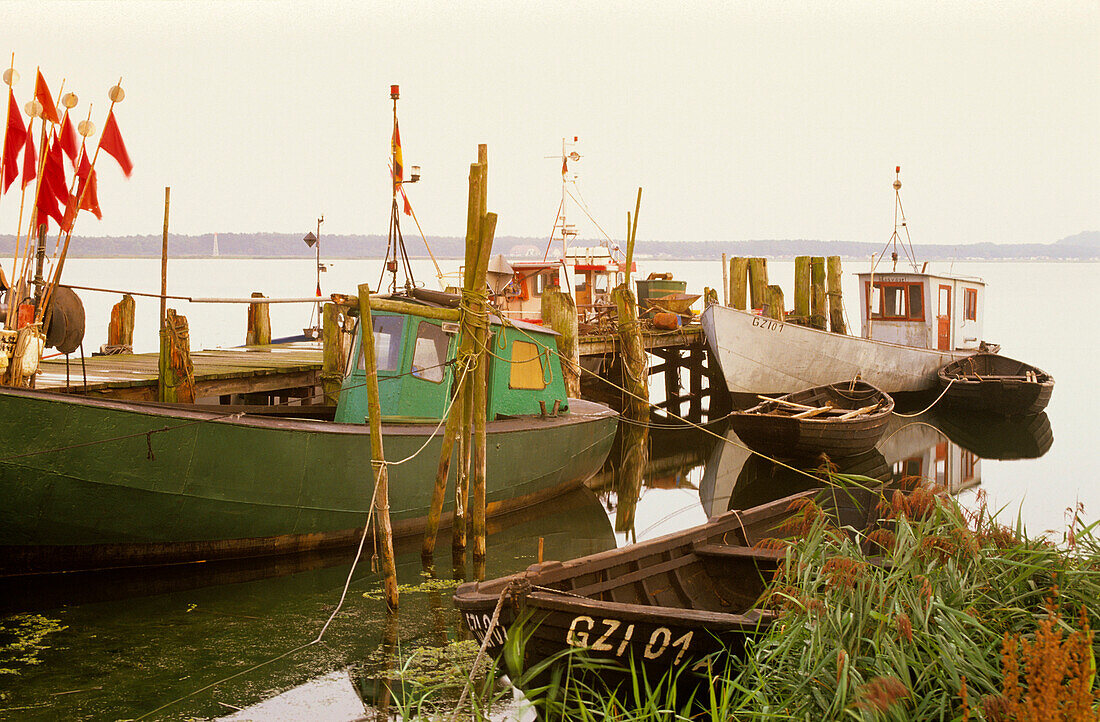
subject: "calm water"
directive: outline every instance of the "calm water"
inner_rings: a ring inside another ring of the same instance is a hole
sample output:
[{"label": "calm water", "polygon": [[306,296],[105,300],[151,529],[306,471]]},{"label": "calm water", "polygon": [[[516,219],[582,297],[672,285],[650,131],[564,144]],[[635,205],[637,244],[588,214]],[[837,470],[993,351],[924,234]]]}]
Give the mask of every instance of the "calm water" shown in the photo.
[{"label": "calm water", "polygon": [[[353,719],[386,698],[376,676],[419,647],[438,649],[466,636],[448,598],[453,588],[448,558],[439,580],[425,580],[415,546],[399,553],[399,581],[415,588],[402,594],[400,615],[388,621],[381,600],[368,595],[380,585],[367,560],[358,568],[343,609],[320,643],[247,671],[313,639],[339,599],[350,566],[351,552],[240,567],[197,568],[0,586],[0,717],[14,719],[184,719],[228,717],[232,719]],[[1092,322],[1066,315],[1066,309],[1086,309],[1096,287],[1097,264],[956,264],[954,271],[983,277],[988,283],[985,338],[1001,343],[1004,352],[1050,371],[1058,382],[1047,414],[1027,423],[1008,424],[933,413],[914,419],[896,419],[877,449],[852,470],[882,478],[916,472],[948,484],[970,503],[979,488],[1012,519],[1019,513],[1032,532],[1063,529],[1066,508],[1082,502],[1088,519],[1096,519],[1100,496],[1091,470],[1097,341]],[[570,558],[690,526],[728,508],[746,506],[799,487],[803,480],[746,454],[735,441],[684,430],[652,433],[649,464],[636,499],[611,464],[587,489],[542,510],[496,521],[489,542],[489,576],[521,569],[534,561],[539,536],[548,558]],[[169,292],[189,296],[245,296],[257,289],[270,296],[310,296],[314,286],[312,261],[174,261],[169,268]],[[67,280],[75,284],[158,292],[159,260],[72,260],[66,268]],[[180,304],[172,304],[189,318],[193,347],[231,346],[243,342],[245,307]],[[694,290],[722,284],[720,263],[639,261],[639,271],[671,270]],[[337,261],[322,279],[323,291],[351,290],[363,277],[376,286],[378,261]],[[117,296],[82,292],[88,314],[87,350],[105,342],[107,312]],[[156,299],[138,299],[135,345],[139,351],[156,349]],[[272,306],[273,332],[290,334],[310,323],[308,306]],[[793,276],[792,263],[770,263],[771,279],[789,289]],[[22,638],[37,629],[36,650],[13,650],[9,643],[18,630]],[[425,262],[414,266],[422,281],[432,281],[431,265]],[[855,299],[854,277],[848,276],[845,299]],[[246,672],[205,690],[206,685]]]}]

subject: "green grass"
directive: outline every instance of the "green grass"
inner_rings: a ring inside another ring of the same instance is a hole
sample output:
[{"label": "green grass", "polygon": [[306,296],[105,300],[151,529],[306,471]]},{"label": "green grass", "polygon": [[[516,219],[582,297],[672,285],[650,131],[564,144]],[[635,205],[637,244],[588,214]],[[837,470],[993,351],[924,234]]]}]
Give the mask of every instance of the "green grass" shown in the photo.
[{"label": "green grass", "polygon": [[[993,720],[1098,719],[1095,674],[1098,644],[1091,631],[1100,619],[1100,546],[1095,525],[1082,528],[1075,522],[1062,540],[1028,538],[1019,523],[1006,529],[979,504],[978,512],[966,512],[954,500],[920,487],[907,495],[896,491],[880,505],[880,521],[871,530],[839,529],[813,502],[793,511],[786,557],[760,602],[781,614],[768,633],[751,641],[742,660],[726,655],[705,661],[703,685],[688,684],[686,665],[659,680],[647,679],[640,667],[627,670],[627,681],[610,690],[599,683],[599,672],[581,651],[521,669],[522,648],[530,623],[522,620],[512,627],[502,665],[488,679],[505,670],[547,720]],[[474,714],[480,720],[512,692],[488,684],[475,692]]]}]

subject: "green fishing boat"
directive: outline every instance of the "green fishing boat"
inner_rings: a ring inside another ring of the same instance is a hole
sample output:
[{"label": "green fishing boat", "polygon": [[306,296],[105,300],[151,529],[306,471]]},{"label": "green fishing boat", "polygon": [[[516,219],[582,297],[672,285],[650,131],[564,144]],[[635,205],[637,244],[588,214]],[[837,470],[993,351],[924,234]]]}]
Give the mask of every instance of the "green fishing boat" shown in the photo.
[{"label": "green fishing boat", "polygon": [[[5,575],[240,558],[318,550],[357,543],[368,517],[373,491],[365,377],[362,361],[349,362],[337,405],[318,415],[316,406],[232,407],[126,402],[24,389],[0,388],[0,573]],[[492,320],[488,362],[487,513],[492,515],[540,503],[578,485],[600,468],[611,446],[618,416],[606,406],[567,397],[553,331],[541,326]],[[389,467],[389,505],[395,536],[423,531],[439,461],[444,417],[456,382],[457,325],[410,313],[373,313],[385,454]],[[350,359],[362,359],[358,330]],[[449,492],[442,523],[450,519],[453,493]]]}]

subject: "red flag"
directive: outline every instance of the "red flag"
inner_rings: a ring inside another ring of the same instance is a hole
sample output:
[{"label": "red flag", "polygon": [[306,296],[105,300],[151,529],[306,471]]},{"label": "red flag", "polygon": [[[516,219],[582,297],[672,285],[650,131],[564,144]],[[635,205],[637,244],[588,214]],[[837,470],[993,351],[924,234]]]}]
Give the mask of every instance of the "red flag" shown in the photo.
[{"label": "red flag", "polygon": [[125,175],[130,177],[133,167],[113,114],[113,109],[109,114],[100,139],[100,148],[116,159]]},{"label": "red flag", "polygon": [[91,211],[97,219],[101,220],[102,216],[98,200],[96,174],[93,169],[87,181],[87,189],[83,191],[83,198],[79,209]]},{"label": "red flag", "polygon": [[56,200],[67,202],[69,196],[68,187],[63,164],[63,153],[59,138],[55,135],[47,152],[41,183],[45,184],[44,188],[39,190],[40,197],[44,190],[48,190]]},{"label": "red flag", "polygon": [[392,141],[392,147],[394,163],[393,172],[393,177],[395,185],[399,185],[403,180],[403,161],[401,144],[398,125],[395,119]]},{"label": "red flag", "polygon": [[21,184],[21,189],[25,189],[28,184],[37,177],[37,158],[34,141],[31,134],[27,132],[24,151],[23,164],[23,176]]},{"label": "red flag", "polygon": [[400,191],[403,201],[403,210],[405,214],[411,216],[412,214],[412,209],[411,205],[409,201],[402,185],[402,186],[399,186]]},{"label": "red flag", "polygon": [[35,99],[41,103],[43,108],[43,117],[53,123],[57,125],[60,121],[57,110],[48,87],[44,78],[39,70],[37,75],[35,91]]},{"label": "red flag", "polygon": [[318,283],[316,289],[316,296],[318,297],[322,297],[321,288],[318,281]]},{"label": "red flag", "polygon": [[61,146],[65,153],[70,159],[71,165],[75,166],[77,155],[76,134],[67,111],[62,121],[59,133],[59,139]]},{"label": "red flag", "polygon": [[58,205],[57,200],[49,190],[48,188],[40,188],[38,194],[37,202],[36,206],[37,210],[37,219],[34,224],[36,227],[46,223],[46,217],[53,218],[60,226],[64,226],[64,215]]},{"label": "red flag", "polygon": [[75,196],[70,196],[66,213],[66,231],[71,227],[70,215],[74,219],[77,213],[75,206],[79,199],[79,210],[89,210],[98,220],[102,218],[97,195],[96,175],[89,162],[85,150],[82,145],[79,167],[75,171],[79,180]]},{"label": "red flag", "polygon": [[15,100],[13,91],[9,86],[9,107],[3,149],[3,175],[1,192],[6,192],[19,173],[19,153],[27,138],[27,130],[23,123],[20,110]]},{"label": "red flag", "polygon": [[563,177],[567,174],[568,170],[567,165],[567,161],[566,157],[563,156],[563,160],[562,173]]}]

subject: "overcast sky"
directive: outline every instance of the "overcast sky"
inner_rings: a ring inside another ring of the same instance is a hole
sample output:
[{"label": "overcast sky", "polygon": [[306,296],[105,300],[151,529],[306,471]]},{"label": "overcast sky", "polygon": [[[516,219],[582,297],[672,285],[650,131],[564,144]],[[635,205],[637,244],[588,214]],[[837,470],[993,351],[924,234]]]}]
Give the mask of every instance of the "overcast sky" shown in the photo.
[{"label": "overcast sky", "polygon": [[[902,165],[903,199],[916,243],[1045,242],[1100,226],[1100,2],[1083,1],[899,2],[486,2],[36,2],[0,2],[0,52],[15,53],[19,105],[28,101],[38,65],[56,94],[63,79],[101,128],[110,87],[122,75],[126,98],[115,113],[136,169],[128,181],[108,157],[99,159],[102,221],[82,216],[77,233],[112,236],[161,232],[164,186],[172,187],[171,229],[180,233],[310,230],[323,212],[323,233],[385,233],[389,210],[390,83],[402,86],[399,110],[406,166],[422,165],[424,179],[408,191],[428,235],[464,233],[467,173],[478,143],[489,144],[489,208],[499,213],[498,235],[548,236],[560,196],[560,162],[544,158],[560,151],[562,136],[578,136],[580,187],[596,219],[620,239],[638,186],[644,187],[639,240],[835,239],[885,242],[892,230],[894,165]],[[0,198],[0,233],[15,232],[18,193]]]}]

